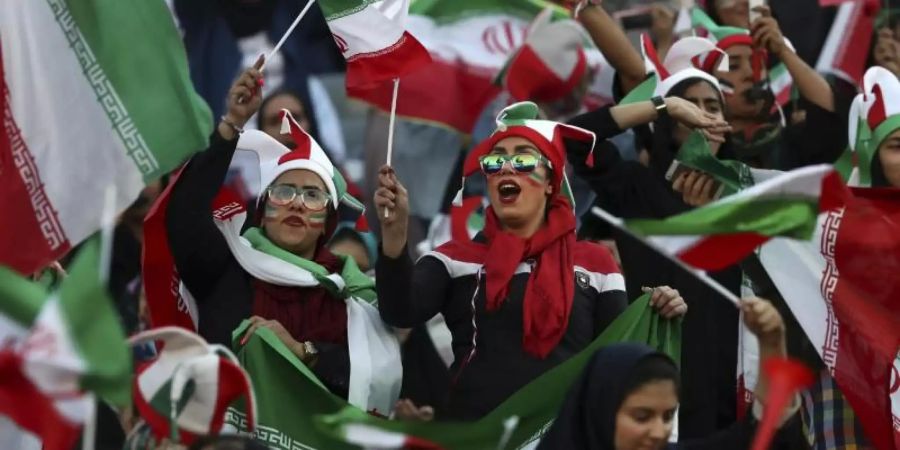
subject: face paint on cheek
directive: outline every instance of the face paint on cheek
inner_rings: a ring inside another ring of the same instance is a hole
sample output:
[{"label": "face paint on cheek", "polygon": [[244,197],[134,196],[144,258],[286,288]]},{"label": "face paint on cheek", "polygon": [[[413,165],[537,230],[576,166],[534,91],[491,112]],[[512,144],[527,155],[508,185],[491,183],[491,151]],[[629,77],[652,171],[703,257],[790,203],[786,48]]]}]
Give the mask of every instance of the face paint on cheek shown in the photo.
[{"label": "face paint on cheek", "polygon": [[530,183],[535,186],[542,186],[546,180],[546,177],[540,175],[536,169],[528,174],[527,178]]},{"label": "face paint on cheek", "polygon": [[310,214],[307,221],[310,228],[324,228],[326,220],[328,215],[324,210],[323,212],[319,212]]},{"label": "face paint on cheek", "polygon": [[278,213],[278,208],[274,206],[270,203],[266,202],[264,210],[264,217],[267,218],[272,218],[277,217]]}]

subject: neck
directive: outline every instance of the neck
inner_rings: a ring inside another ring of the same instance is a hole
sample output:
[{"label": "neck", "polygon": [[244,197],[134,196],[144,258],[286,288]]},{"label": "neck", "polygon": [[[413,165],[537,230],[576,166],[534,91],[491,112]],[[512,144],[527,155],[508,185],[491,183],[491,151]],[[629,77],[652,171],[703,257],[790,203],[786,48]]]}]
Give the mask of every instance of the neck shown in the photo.
[{"label": "neck", "polygon": [[545,222],[543,214],[538,217],[521,223],[513,223],[503,224],[503,228],[506,232],[523,239],[527,239],[533,236]]},{"label": "neck", "polygon": [[316,246],[312,246],[312,247],[304,249],[290,249],[289,251],[300,257],[313,262],[315,256],[316,250]]}]

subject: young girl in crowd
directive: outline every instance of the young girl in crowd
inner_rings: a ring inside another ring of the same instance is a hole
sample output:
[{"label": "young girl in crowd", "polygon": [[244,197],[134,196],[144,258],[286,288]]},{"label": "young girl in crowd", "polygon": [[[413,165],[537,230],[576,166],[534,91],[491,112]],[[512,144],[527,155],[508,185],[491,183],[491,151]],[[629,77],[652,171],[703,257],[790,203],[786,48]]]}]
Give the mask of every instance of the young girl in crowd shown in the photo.
[{"label": "young girl in crowd", "polygon": [[[711,450],[748,448],[754,436],[757,422],[761,417],[764,405],[758,400],[754,405],[751,415],[724,431],[699,439],[670,444],[669,438],[674,429],[679,399],[680,376],[678,365],[666,355],[655,351],[645,345],[628,343],[611,345],[598,351],[587,365],[579,382],[574,385],[551,428],[543,438],[538,449],[605,450],[649,450],[674,449]],[[762,363],[764,357],[786,357],[784,324],[777,310],[767,301],[755,297],[743,300],[742,307],[746,324],[759,339]],[[777,434],[772,449],[798,449],[791,440],[790,429],[798,425],[797,412],[800,405],[799,399],[796,395],[779,425],[782,431]],[[765,400],[767,392],[768,378],[760,366],[761,376],[756,388],[756,398]]]},{"label": "young girl in crowd", "polygon": [[[389,167],[382,167],[375,202],[382,225],[383,245],[376,267],[381,315],[391,326],[412,327],[442,312],[453,335],[455,360],[451,369],[452,380],[447,410],[438,412],[439,417],[468,420],[482,417],[525,384],[578,352],[603,331],[627,305],[623,279],[607,248],[575,239],[575,219],[564,173],[566,152],[571,145],[584,145],[589,151],[597,136],[581,128],[537,119],[538,111],[534,103],[524,102],[505,108],[497,118],[497,130],[468,155],[463,172],[466,177],[480,170],[486,176],[490,203],[483,232],[472,241],[453,240],[413,263],[406,250],[407,192]],[[678,292],[663,286],[655,291],[652,301],[666,318],[684,314],[687,307]],[[675,99],[670,102],[677,115],[692,126],[723,127],[725,123],[715,120],[687,102]],[[657,110],[650,101],[619,108],[617,112],[625,121],[641,117],[652,118]]]}]

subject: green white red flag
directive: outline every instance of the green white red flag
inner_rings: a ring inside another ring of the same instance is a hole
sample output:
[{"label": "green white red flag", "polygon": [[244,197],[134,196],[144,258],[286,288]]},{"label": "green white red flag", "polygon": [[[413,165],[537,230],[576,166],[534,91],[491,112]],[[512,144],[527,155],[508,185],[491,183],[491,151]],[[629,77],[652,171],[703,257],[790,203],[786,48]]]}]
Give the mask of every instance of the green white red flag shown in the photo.
[{"label": "green white red flag", "polygon": [[[269,330],[259,329],[237,355],[242,365],[251,376],[257,398],[258,426],[255,435],[276,450],[291,450],[299,448],[308,450],[374,448],[384,449],[497,448],[522,448],[537,441],[557,414],[571,385],[596,350],[611,343],[628,341],[645,343],[666,353],[680,362],[681,332],[679,322],[663,320],[649,305],[649,296],[645,295],[635,301],[587,348],[524,387],[484,418],[472,423],[420,422],[392,421],[377,417],[352,406],[330,393],[307,367],[294,356]],[[225,422],[245,430],[246,419],[241,410],[230,409]],[[239,338],[246,328],[239,328],[234,335]],[[303,402],[291,401],[302,397]]]},{"label": "green white red flag", "polygon": [[[99,241],[95,239],[84,245],[58,291],[49,293],[5,267],[0,267],[0,343],[0,415],[10,418],[19,428],[11,433],[29,433],[41,438],[44,450],[70,450],[86,421],[94,419],[94,394],[117,406],[127,406],[130,401],[131,360],[123,332],[100,270],[101,258]],[[3,436],[0,441],[8,442],[8,436]]]},{"label": "green white red flag", "polygon": [[660,220],[625,220],[623,225],[637,235],[646,237],[655,247],[693,267],[704,270],[719,270],[738,262],[772,237],[791,237],[797,239],[808,239],[814,231],[818,214],[841,206],[833,202],[833,195],[824,195],[825,191],[840,192],[844,190],[840,177],[830,165],[818,165],[786,172],[733,195],[685,213]]},{"label": "green white red flag", "polygon": [[211,128],[211,112],[191,87],[183,45],[165,2],[137,0],[7,0],[0,7],[0,111],[5,129],[0,134],[0,239],[0,263],[23,273],[32,273],[58,258],[98,229],[105,189],[115,185],[117,212],[125,208],[137,197],[145,182],[159,178],[185,159],[192,152],[204,148]]},{"label": "green white red flag", "polygon": [[[525,43],[525,35],[531,21],[546,8],[552,8],[555,16],[569,16],[566,10],[545,0],[455,0],[451,1],[416,1],[411,4],[407,24],[409,31],[418,38],[431,55],[432,63],[405,77],[399,87],[397,115],[414,120],[442,125],[466,134],[471,133],[477,118],[500,91],[500,87],[494,84],[494,79],[510,58]],[[348,89],[350,96],[366,102],[384,111],[390,111],[392,92],[390,85],[382,88],[369,90]],[[402,101],[406,98],[416,101]]]},{"label": "green white red flag", "polygon": [[853,189],[844,197],[842,208],[818,214],[814,237],[804,241],[773,239],[759,250],[759,259],[857,415],[871,444],[879,450],[900,449],[900,319],[900,284],[896,275],[900,269],[900,197],[894,189]]},{"label": "green white red flag", "polygon": [[319,4],[338,47],[347,62],[346,84],[348,88],[361,88],[372,87],[378,83],[400,77],[430,63],[431,59],[428,52],[411,33],[406,30],[406,22],[410,0],[319,0]]}]

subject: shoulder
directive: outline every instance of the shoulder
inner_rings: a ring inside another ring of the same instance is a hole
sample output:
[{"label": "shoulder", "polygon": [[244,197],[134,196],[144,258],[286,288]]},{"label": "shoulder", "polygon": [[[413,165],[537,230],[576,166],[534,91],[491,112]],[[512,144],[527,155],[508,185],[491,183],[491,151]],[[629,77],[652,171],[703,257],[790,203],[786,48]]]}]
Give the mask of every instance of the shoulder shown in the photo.
[{"label": "shoulder", "polygon": [[486,249],[481,245],[470,242],[461,242],[452,240],[422,255],[417,262],[417,266],[443,266],[447,274],[452,278],[458,278],[464,276],[475,275],[483,266]]},{"label": "shoulder", "polygon": [[611,252],[606,246],[588,241],[577,241],[574,250],[574,267],[577,284],[584,288],[590,287],[599,293],[611,291],[625,291],[625,281],[620,269]]}]

